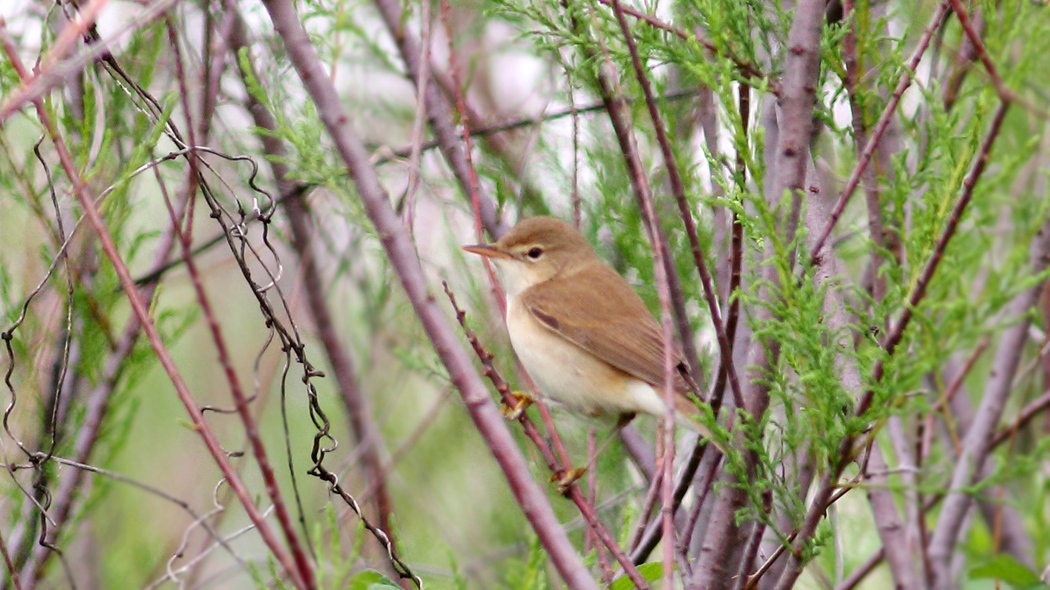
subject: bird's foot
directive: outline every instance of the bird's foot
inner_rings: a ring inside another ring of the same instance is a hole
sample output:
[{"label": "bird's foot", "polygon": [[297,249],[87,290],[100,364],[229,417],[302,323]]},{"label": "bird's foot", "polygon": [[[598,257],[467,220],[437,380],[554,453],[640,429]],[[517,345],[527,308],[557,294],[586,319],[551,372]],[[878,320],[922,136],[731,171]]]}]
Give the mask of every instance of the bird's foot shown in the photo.
[{"label": "bird's foot", "polygon": [[518,391],[513,391],[508,395],[515,401],[512,405],[502,401],[501,407],[501,411],[505,418],[512,421],[518,420],[524,412],[534,402],[531,398],[525,394]]},{"label": "bird's foot", "polygon": [[625,427],[631,423],[636,416],[636,413],[632,412],[627,412],[629,413],[620,414],[617,420],[616,429],[621,429]]},{"label": "bird's foot", "polygon": [[550,481],[554,484],[560,495],[564,496],[568,496],[570,489],[587,471],[587,467],[577,467],[566,470],[558,470],[551,476]]}]

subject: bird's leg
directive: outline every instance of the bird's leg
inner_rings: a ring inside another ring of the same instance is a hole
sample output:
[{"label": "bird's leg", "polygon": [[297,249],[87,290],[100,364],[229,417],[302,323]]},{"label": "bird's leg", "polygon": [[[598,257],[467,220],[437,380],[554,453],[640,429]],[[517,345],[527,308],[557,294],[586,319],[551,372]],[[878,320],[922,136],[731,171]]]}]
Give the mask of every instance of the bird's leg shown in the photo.
[{"label": "bird's leg", "polygon": [[588,467],[578,467],[567,469],[560,469],[553,474],[550,478],[550,482],[554,484],[560,495],[568,497],[571,486],[584,476],[587,471]]},{"label": "bird's leg", "polygon": [[621,414],[618,418],[614,432],[614,433],[619,430],[625,427],[636,417],[636,413],[632,412]]},{"label": "bird's leg", "polygon": [[594,454],[594,461],[596,461],[598,456],[602,453],[620,430],[625,427],[635,418],[636,414],[634,413],[624,413],[619,416],[615,427],[602,441],[598,446]]},{"label": "bird's leg", "polygon": [[619,416],[615,427],[604,439],[597,447],[592,460],[588,462],[588,466],[572,468],[565,470],[558,470],[555,474],[551,476],[550,481],[554,484],[561,495],[568,496],[569,489],[575,483],[592,467],[597,458],[605,449],[621,429],[629,424],[635,417],[636,413],[626,413]]},{"label": "bird's leg", "polygon": [[519,391],[513,391],[508,394],[514,400],[514,404],[509,404],[505,401],[501,402],[501,411],[506,418],[513,421],[518,420],[524,412],[533,402],[532,398],[526,394]]}]

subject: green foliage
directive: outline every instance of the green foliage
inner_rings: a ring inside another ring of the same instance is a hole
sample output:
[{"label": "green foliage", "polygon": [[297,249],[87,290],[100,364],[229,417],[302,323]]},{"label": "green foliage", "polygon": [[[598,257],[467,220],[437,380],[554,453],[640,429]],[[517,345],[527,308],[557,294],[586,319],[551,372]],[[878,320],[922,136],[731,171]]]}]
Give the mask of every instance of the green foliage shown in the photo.
[{"label": "green foliage", "polygon": [[[891,462],[887,487],[899,506],[941,494],[954,468],[960,425],[945,408],[950,368],[1022,321],[1046,328],[1045,308],[1010,315],[1010,302],[1048,277],[1032,271],[1030,245],[1047,216],[1043,98],[1050,30],[1043,2],[978,3],[987,55],[1015,99],[964,214],[951,218],[1001,99],[979,59],[963,63],[965,36],[955,15],[940,29],[893,118],[895,148],[872,163],[873,183],[859,186],[829,242],[838,265],[830,278],[810,264],[810,247],[863,150],[853,110],[870,138],[934,9],[932,3],[856,3],[853,15],[823,26],[813,141],[817,193],[772,196],[775,88],[784,73],[793,11],[780,2],[694,0],[629,5],[669,24],[667,28],[627,18],[694,215],[705,260],[714,271],[723,318],[733,301],[741,309],[737,371],[746,387],[769,397],[760,415],[702,412],[700,419],[726,453],[709,496],[741,491],[737,522],[762,522],[769,537],[787,545],[812,506],[792,473],[804,459],[817,480],[846,466],[840,490],[866,488],[859,469],[841,451],[875,441]],[[556,588],[550,562],[454,395],[449,373],[427,340],[356,194],[356,187],[261,8],[248,8],[251,46],[236,54],[238,72],[205,70],[227,60],[203,59],[219,42],[186,28],[223,19],[187,12],[133,31],[114,52],[130,78],[158,98],[159,113],[102,63],[42,96],[133,275],[150,266],[171,220],[164,199],[180,200],[191,179],[167,132],[197,122],[199,81],[219,80],[218,109],[207,145],[254,158],[268,186],[266,160],[286,165],[290,180],[310,185],[312,255],[322,264],[322,285],[300,283],[300,257],[279,243],[284,307],[317,369],[330,372],[301,302],[304,289],[322,289],[380,431],[398,537],[413,564],[428,565],[428,587]],[[503,0],[483,5],[453,3],[453,46],[479,120],[471,121],[473,164],[507,220],[548,212],[568,219],[577,196],[583,234],[659,314],[652,252],[620,145],[601,106],[598,72],[607,67],[628,104],[632,130],[688,303],[686,319],[697,333],[703,387],[715,382],[719,361],[711,320],[656,137],[617,18],[603,3]],[[0,129],[0,299],[5,329],[18,317],[28,294],[53,263],[57,270],[13,337],[13,386],[21,400],[11,423],[19,436],[44,424],[49,372],[67,323],[79,347],[69,377],[81,380],[55,451],[70,455],[87,419],[87,393],[104,384],[114,389],[89,462],[148,479],[155,464],[197,467],[199,446],[149,343],[140,337],[115,371],[106,365],[130,319],[127,296],[84,221],[69,248],[77,273],[66,273],[47,184],[32,149],[43,127],[28,106]],[[300,2],[300,17],[341,96],[349,126],[363,137],[398,213],[409,219],[432,293],[446,310],[436,279],[450,279],[474,328],[508,381],[524,388],[484,274],[455,250],[467,241],[471,205],[438,152],[423,149],[412,190],[401,148],[432,133],[412,134],[420,105],[391,37],[370,2]],[[260,421],[276,412],[264,399],[278,390],[305,426],[287,437],[308,447],[316,430],[293,379],[281,374],[284,363],[223,245],[198,258],[237,372],[254,385]],[[138,501],[119,483],[94,476],[59,544],[68,548],[90,521],[103,521],[100,570],[105,586],[140,580],[160,569],[187,525],[161,518],[150,528],[130,524]],[[226,409],[230,402],[200,308],[177,267],[150,301],[150,314],[200,403]],[[964,492],[1020,512],[1038,556],[1050,546],[1044,506],[1046,445],[1038,431],[1023,430],[989,460],[990,474]],[[347,521],[318,484],[299,481],[322,587],[377,590],[398,585],[376,571],[358,571],[372,541],[357,521]],[[624,546],[638,525],[648,484],[614,444],[593,463],[601,517]],[[961,543],[971,558],[970,580],[1000,580],[1016,588],[1043,587],[1032,569],[1000,554],[993,528],[976,520]],[[870,522],[856,528],[857,546],[836,547],[831,523],[826,520],[792,553],[816,570],[857,563],[880,541]],[[254,198],[245,165],[208,159],[206,177],[224,187],[216,198],[231,209]],[[1038,367],[1041,338],[1025,346],[1008,418],[1046,389]],[[207,503],[217,476],[209,463],[201,471],[161,480],[192,502]],[[929,445],[912,480],[897,471],[892,426]],[[728,221],[735,213],[744,234],[742,289],[728,296]],[[82,212],[47,141],[43,153],[69,229]],[[439,3],[430,3],[431,76],[448,75],[447,42]],[[985,351],[953,394],[976,406],[996,365]],[[588,425],[554,411],[573,462],[582,463]],[[350,464],[365,447],[338,422],[321,442]],[[208,413],[224,449],[239,454],[245,433],[228,414]],[[280,567],[248,559],[238,583],[282,587]],[[490,137],[485,126],[574,105],[576,117],[550,117]],[[51,21],[29,15],[40,33],[6,30],[18,44],[53,44]],[[245,93],[277,119],[272,132],[249,125],[242,100]],[[7,58],[0,61],[0,104],[22,88]],[[197,242],[217,229],[200,200],[189,224]],[[399,34],[419,34],[424,5],[407,1]],[[167,23],[178,28],[187,81],[177,79]],[[846,83],[847,34],[854,30],[859,80]],[[942,258],[920,302],[909,310],[919,280],[934,256]],[[892,355],[882,346],[907,309],[911,321]],[[331,380],[318,379],[329,415],[343,421]],[[339,465],[340,482],[374,493],[357,469]],[[547,476],[537,453],[512,423],[539,480]],[[579,516],[573,506],[551,492],[551,503],[565,523]],[[260,134],[280,140],[288,150],[279,157],[258,148]],[[876,213],[899,244],[889,245],[869,230]],[[526,60],[537,74],[504,71],[507,57]],[[283,448],[280,429],[264,427],[267,448]],[[655,440],[654,419],[635,421],[645,440]],[[647,581],[663,577],[656,562],[639,567]],[[859,510],[852,490],[843,500],[842,517]],[[943,252],[938,243],[953,220],[959,227]],[[286,222],[279,214],[269,236],[283,240]],[[28,510],[5,513],[5,525],[16,527]],[[701,86],[712,112],[700,125]],[[17,489],[4,488],[10,506],[22,506]],[[584,533],[574,525],[569,538],[582,549]],[[64,309],[65,288],[74,284],[72,310]],[[741,89],[751,100],[746,121],[740,108]],[[63,471],[50,464],[42,474],[53,482]],[[856,417],[858,401],[870,395],[871,407]],[[187,438],[170,443],[165,427]],[[923,512],[931,529],[939,514]],[[194,113],[183,113],[186,90]],[[804,222],[785,232],[794,215]],[[634,587],[623,577],[612,588]]]},{"label": "green foliage", "polygon": [[[312,532],[312,546],[318,549],[319,562],[323,565],[318,569],[318,586],[324,588],[344,588],[362,575],[370,572],[366,571],[353,574],[355,560],[359,557],[358,544],[354,543],[351,547],[344,548],[335,506],[330,503],[325,506],[325,521],[318,521]],[[360,525],[356,528],[357,538],[360,538]]]},{"label": "green foliage", "polygon": [[503,572],[506,588],[519,588],[523,590],[545,590],[549,587],[545,570],[547,566],[547,557],[539,540],[534,534],[528,533],[529,540],[528,551],[523,560],[515,560],[508,562]]},{"label": "green foliage", "polygon": [[[663,577],[663,564],[659,562],[651,562],[642,564],[637,567],[638,572],[646,582],[656,585]],[[611,590],[633,590],[638,587],[625,575],[613,581],[609,588]]]},{"label": "green foliage", "polygon": [[373,570],[367,570],[358,573],[352,577],[347,585],[342,587],[348,590],[400,590],[401,587],[395,582],[378,572]]},{"label": "green foliage", "polygon": [[1038,574],[1008,554],[1000,554],[993,557],[983,564],[974,567],[969,570],[969,578],[975,580],[996,580],[1005,582],[1017,590],[1044,590],[1050,587],[1042,582]]}]

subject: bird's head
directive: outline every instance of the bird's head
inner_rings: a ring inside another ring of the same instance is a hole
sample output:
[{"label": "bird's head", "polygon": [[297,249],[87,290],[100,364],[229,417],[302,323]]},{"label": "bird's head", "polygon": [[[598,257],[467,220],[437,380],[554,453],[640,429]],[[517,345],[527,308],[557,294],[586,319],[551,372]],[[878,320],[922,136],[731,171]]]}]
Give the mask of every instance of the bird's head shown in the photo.
[{"label": "bird's head", "polygon": [[530,287],[548,280],[575,265],[584,264],[594,260],[598,257],[585,238],[572,226],[554,217],[532,217],[519,222],[513,229],[493,244],[468,245],[462,248],[466,251],[487,257],[495,263],[501,274],[503,285],[509,297],[513,298]]}]

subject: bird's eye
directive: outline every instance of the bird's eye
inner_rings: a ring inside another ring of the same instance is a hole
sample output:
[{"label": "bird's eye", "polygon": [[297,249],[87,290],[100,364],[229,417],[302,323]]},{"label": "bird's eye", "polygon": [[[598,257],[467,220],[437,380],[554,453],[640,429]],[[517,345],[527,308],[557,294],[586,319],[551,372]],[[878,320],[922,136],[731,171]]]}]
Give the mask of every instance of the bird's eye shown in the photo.
[{"label": "bird's eye", "polygon": [[543,252],[542,248],[538,247],[532,247],[527,253],[528,257],[534,260],[538,259],[542,256]]}]

